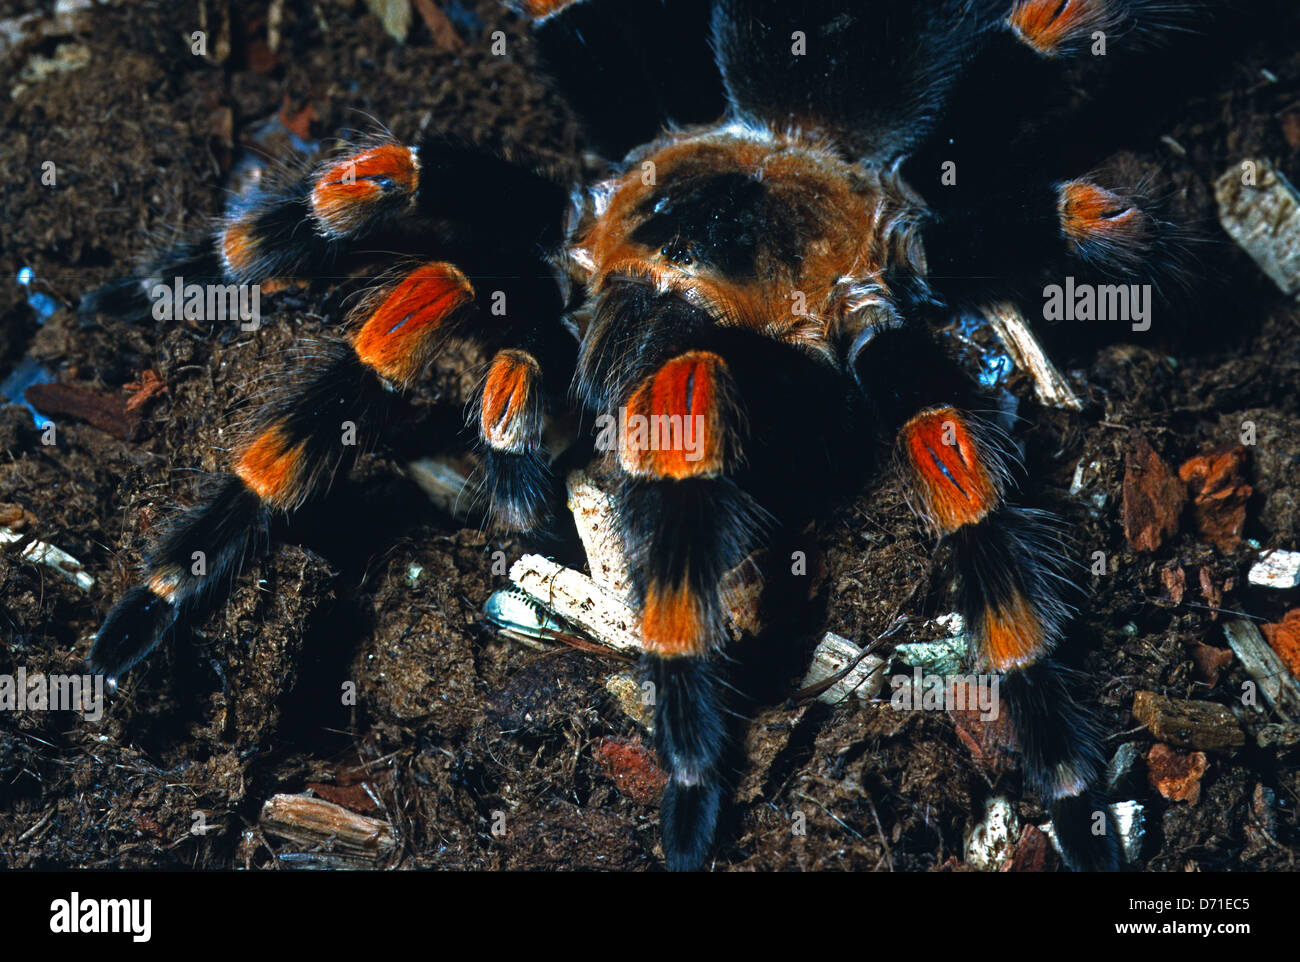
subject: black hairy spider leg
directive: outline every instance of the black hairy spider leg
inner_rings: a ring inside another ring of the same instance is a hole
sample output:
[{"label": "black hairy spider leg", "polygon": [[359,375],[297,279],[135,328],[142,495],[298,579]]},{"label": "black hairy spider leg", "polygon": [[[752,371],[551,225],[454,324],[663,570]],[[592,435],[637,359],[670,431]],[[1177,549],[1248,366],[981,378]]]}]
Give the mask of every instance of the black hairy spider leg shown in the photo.
[{"label": "black hairy spider leg", "polygon": [[710,52],[708,24],[711,12],[709,0],[587,0],[565,3],[561,0],[517,0],[510,4],[537,22],[532,34],[545,71],[581,118],[586,138],[607,158],[618,158],[659,135],[664,127],[714,121],[723,112],[724,100],[720,78]]},{"label": "black hairy spider leg", "polygon": [[1149,284],[1167,299],[1186,289],[1193,272],[1192,234],[1185,228],[1160,216],[1158,203],[1142,197],[1139,190],[1110,189],[1087,177],[1051,183],[1043,182],[1001,192],[939,218],[933,218],[923,229],[928,269],[927,279],[953,306],[978,307],[992,299],[1015,293],[1023,284],[1040,277],[1044,269],[1065,262],[1098,272],[1103,278]]},{"label": "black hairy spider leg", "polygon": [[729,478],[700,476],[675,480],[625,479],[618,489],[617,513],[632,568],[634,601],[641,615],[641,635],[648,650],[642,666],[654,689],[655,744],[669,777],[661,803],[661,823],[666,864],[672,871],[691,871],[702,867],[713,846],[729,786],[729,758],[736,738],[726,695],[726,669],[720,650],[726,642],[727,574],[761,544],[767,519],[755,501]]},{"label": "black hairy spider leg", "polygon": [[1204,0],[1015,0],[1006,16],[1005,24],[1020,41],[1043,57],[1055,59],[1082,55],[1098,42],[1100,36],[1114,37],[1135,32],[1143,43],[1151,43],[1168,31],[1184,29],[1210,4]]},{"label": "black hairy spider leg", "polygon": [[492,360],[472,407],[471,420],[476,426],[479,440],[478,447],[491,514],[503,528],[514,531],[528,531],[541,528],[549,518],[554,486],[547,453],[543,445],[545,402],[542,384],[543,372],[537,357],[529,351],[518,348],[508,348],[498,352]]},{"label": "black hairy spider leg", "polygon": [[586,337],[574,391],[592,410],[606,413],[617,427],[619,480],[615,491],[616,519],[628,557],[634,605],[639,614],[646,674],[655,690],[655,744],[670,778],[660,806],[665,861],[672,871],[701,868],[712,850],[727,797],[737,741],[729,681],[732,671],[722,651],[729,640],[726,615],[736,608],[734,573],[750,554],[766,544],[775,525],[808,508],[808,486],[818,487],[827,474],[826,412],[833,412],[844,388],[828,363],[753,330],[723,326],[684,299],[639,282],[616,281],[603,291],[599,329]]},{"label": "black hairy spider leg", "polygon": [[1000,696],[1010,717],[1028,782],[1050,808],[1066,864],[1073,870],[1116,870],[1121,862],[1113,818],[1094,787],[1103,763],[1100,728],[1069,686],[1066,673],[1051,657],[1070,614],[1071,570],[1057,524],[1048,514],[1007,504],[1014,458],[997,429],[974,414],[979,398],[963,372],[920,329],[903,326],[860,339],[852,355],[853,370],[882,430],[896,431],[899,459],[910,480],[915,509],[951,550],[958,580],[959,600],[975,665],[1001,675]]},{"label": "black hairy spider leg", "polygon": [[318,162],[296,178],[274,183],[238,200],[209,235],[157,252],[135,275],[114,282],[82,298],[81,313],[104,312],[132,320],[148,316],[152,289],[180,277],[196,282],[273,285],[305,282],[374,258],[367,247],[382,246],[471,266],[487,258],[497,265],[506,257],[536,256],[556,250],[569,203],[569,176],[554,165],[520,151],[508,155],[458,138],[435,135],[412,147],[386,139],[375,139]]},{"label": "black hairy spider leg", "polygon": [[[741,402],[725,360],[713,351],[685,349],[668,333],[679,325],[690,326],[698,311],[673,297],[636,298],[644,289],[635,284],[634,301],[647,309],[638,327],[665,335],[653,346],[644,339],[637,358],[625,357],[616,373],[608,369],[609,351],[587,356],[574,390],[595,410],[610,412],[617,427],[617,454],[621,477],[615,493],[616,518],[628,556],[634,605],[640,614],[640,631],[647,653],[642,663],[655,692],[655,743],[670,778],[660,806],[665,859],[670,871],[695,870],[703,866],[713,845],[727,789],[727,755],[734,740],[728,723],[719,660],[725,641],[726,577],[762,540],[766,514],[731,476],[740,462]],[[676,356],[656,359],[675,344]]]},{"label": "black hairy spider leg", "polygon": [[965,66],[995,31],[1000,30],[1009,6],[997,0],[872,0],[720,0],[715,7],[712,35],[734,117],[746,122],[829,131],[851,152],[867,158],[891,159],[914,149],[932,129]]},{"label": "black hairy spider leg", "polygon": [[180,616],[198,614],[222,596],[241,567],[259,553],[267,541],[261,534],[273,510],[292,511],[324,495],[337,471],[347,468],[382,420],[389,391],[408,389],[437,357],[447,337],[466,329],[474,311],[474,291],[468,280],[452,265],[435,262],[421,265],[361,306],[358,313],[363,319],[349,341],[323,340],[288,377],[289,383],[258,412],[253,429],[232,460],[231,470],[200,505],[182,514],[148,554],[144,584],[131,590],[112,610],[97,635],[88,662],[94,672],[116,678],[143,658]]}]

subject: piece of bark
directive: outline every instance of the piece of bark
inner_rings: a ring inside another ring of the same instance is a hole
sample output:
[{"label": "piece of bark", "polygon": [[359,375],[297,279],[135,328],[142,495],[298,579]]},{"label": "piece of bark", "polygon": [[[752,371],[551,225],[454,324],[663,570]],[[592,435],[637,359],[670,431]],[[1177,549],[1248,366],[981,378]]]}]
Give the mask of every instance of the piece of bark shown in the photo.
[{"label": "piece of bark", "polygon": [[1135,433],[1126,457],[1123,491],[1123,517],[1125,534],[1132,547],[1139,551],[1155,551],[1176,531],[1186,497],[1185,485],[1173,470],[1159,455],[1144,436]]},{"label": "piece of bark", "polygon": [[1252,622],[1242,619],[1231,619],[1224,622],[1225,637],[1250,677],[1257,685],[1266,705],[1255,704],[1261,711],[1268,707],[1276,711],[1287,721],[1293,721],[1295,714],[1300,713],[1300,686],[1277,653],[1268,643],[1260,629]]},{"label": "piece of bark", "polygon": [[1024,316],[1013,303],[1002,302],[987,309],[984,314],[996,335],[1017,367],[1028,372],[1032,379],[1038,400],[1046,406],[1079,411],[1083,409],[1082,403],[1047,355],[1034,335]]},{"label": "piece of bark", "polygon": [[1006,771],[1015,767],[1017,745],[1009,713],[1000,711],[993,719],[985,720],[983,711],[971,708],[961,709],[947,707],[947,713],[954,724],[956,733],[961,741],[968,747],[977,763],[995,773]]},{"label": "piece of bark", "polygon": [[130,413],[135,413],[148,404],[155,398],[167,392],[167,386],[155,372],[150,369],[143,370],[137,380],[128,383],[124,386],[131,394],[125,403],[125,410]]},{"label": "piece of bark", "polygon": [[1292,110],[1282,115],[1281,122],[1283,135],[1293,150],[1300,150],[1300,110]]},{"label": "piece of bark", "polygon": [[1217,620],[1223,596],[1224,585],[1215,580],[1213,571],[1208,566],[1202,566],[1198,572],[1198,582],[1202,596],[1205,600],[1207,606],[1211,609],[1210,616],[1212,620]]},{"label": "piece of bark", "polygon": [[1174,566],[1161,568],[1161,580],[1171,601],[1175,604],[1181,604],[1185,594],[1186,586],[1186,572],[1179,564]]},{"label": "piece of bark", "polygon": [[[1290,295],[1300,291],[1300,194],[1281,173],[1264,160],[1249,160],[1231,167],[1214,183],[1220,221],[1226,231],[1252,258],[1283,292]],[[1243,169],[1249,163],[1253,169]]]},{"label": "piece of bark", "polygon": [[1135,717],[1159,740],[1178,747],[1204,751],[1229,752],[1245,744],[1245,736],[1231,711],[1225,707],[1214,703],[1174,699],[1148,691],[1139,691],[1135,696],[1132,710]]},{"label": "piece of bark", "polygon": [[1002,868],[1002,872],[1027,872],[1040,873],[1050,871],[1055,867],[1056,857],[1050,840],[1047,835],[1033,825],[1025,825],[1010,859]]},{"label": "piece of bark", "polygon": [[511,568],[509,576],[516,585],[546,608],[579,627],[594,639],[616,650],[638,655],[643,651],[639,633],[639,619],[635,611],[622,598],[582,573],[562,566],[539,555],[524,555]]},{"label": "piece of bark", "polygon": [[444,12],[431,0],[415,0],[415,7],[429,30],[435,44],[439,49],[449,53],[456,53],[463,49],[465,44]]},{"label": "piece of bark", "polygon": [[607,737],[599,741],[594,750],[594,757],[602,771],[613,781],[622,794],[641,804],[650,804],[656,801],[662,793],[667,781],[666,773],[660,768],[654,754],[637,738]]},{"label": "piece of bark", "polygon": [[324,863],[338,866],[373,867],[382,863],[396,848],[396,836],[391,825],[386,821],[360,815],[327,800],[306,795],[278,794],[267,800],[261,811],[260,827],[265,833],[279,837],[303,849],[300,855],[315,856]]},{"label": "piece of bark", "polygon": [[1261,553],[1249,571],[1247,578],[1250,583],[1278,590],[1289,590],[1300,585],[1300,552],[1271,549]]},{"label": "piece of bark", "polygon": [[584,472],[575,470],[566,477],[567,505],[572,515],[585,551],[592,579],[620,597],[626,598],[630,590],[631,580],[626,558],[616,522],[613,498],[599,486]]},{"label": "piece of bark", "polygon": [[48,418],[63,415],[87,422],[121,440],[136,440],[140,432],[141,418],[138,413],[128,409],[126,397],[104,393],[78,385],[56,383],[34,384],[25,391],[25,399]]},{"label": "piece of bark", "polygon": [[305,786],[316,795],[325,800],[364,815],[375,814],[382,811],[362,784],[341,785],[316,782],[307,782]]},{"label": "piece of bark", "polygon": [[854,695],[865,702],[877,696],[883,687],[886,661],[873,655],[862,656],[862,649],[852,642],[828,631],[815,650],[808,670],[801,685],[801,689],[806,689],[826,681],[854,665],[847,674],[821,692],[817,699],[825,704],[836,705],[844,702]]},{"label": "piece of bark", "polygon": [[1189,753],[1177,751],[1164,744],[1156,743],[1149,751],[1147,757],[1147,770],[1150,783],[1165,798],[1172,801],[1185,801],[1194,806],[1199,801],[1201,780],[1210,765],[1206,753],[1198,751]]},{"label": "piece of bark", "polygon": [[1186,485],[1198,531],[1205,540],[1225,553],[1231,553],[1240,545],[1246,517],[1246,505],[1253,491],[1245,476],[1247,453],[1245,447],[1238,445],[1219,449],[1187,459],[1179,469],[1179,477]]},{"label": "piece of bark", "polygon": [[1197,677],[1212,687],[1216,685],[1223,669],[1232,663],[1234,656],[1232,650],[1224,649],[1198,642],[1193,645],[1191,656],[1196,669]]}]

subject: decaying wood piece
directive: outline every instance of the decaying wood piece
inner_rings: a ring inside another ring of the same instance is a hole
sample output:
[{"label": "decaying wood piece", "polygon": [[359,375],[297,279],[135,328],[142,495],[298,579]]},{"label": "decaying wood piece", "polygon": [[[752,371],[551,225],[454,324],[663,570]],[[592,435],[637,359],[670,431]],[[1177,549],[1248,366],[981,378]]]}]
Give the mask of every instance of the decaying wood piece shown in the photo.
[{"label": "decaying wood piece", "polygon": [[[567,476],[568,504],[587,556],[591,576],[534,555],[523,556],[511,569],[510,578],[518,587],[545,609],[578,627],[597,641],[623,653],[638,654],[643,650],[639,638],[639,617],[629,604],[631,578],[624,548],[615,523],[615,511],[612,497],[584,472],[574,471]],[[757,613],[765,581],[760,567],[762,551],[748,557],[724,576],[720,589],[733,640],[746,633],[757,634],[762,627]]]},{"label": "decaying wood piece", "polygon": [[84,571],[84,567],[79,560],[57,547],[41,541],[29,540],[28,536],[6,527],[0,527],[0,545],[26,542],[26,546],[18,553],[18,557],[23,561],[35,564],[42,564],[52,569],[84,591],[89,591],[94,584],[94,578]]},{"label": "decaying wood piece", "polygon": [[631,583],[625,553],[614,522],[614,508],[612,498],[581,471],[572,471],[566,478],[569,510],[572,514],[585,551],[593,580],[620,597],[626,597]]},{"label": "decaying wood piece", "polygon": [[1047,355],[1031,331],[1025,318],[1012,303],[1003,302],[992,306],[984,312],[987,320],[1016,366],[1028,372],[1032,378],[1037,398],[1043,405],[1079,411],[1083,409],[1082,403]]},{"label": "decaying wood piece", "polygon": [[302,849],[301,856],[315,858],[336,866],[365,868],[380,865],[397,848],[396,834],[389,822],[360,815],[334,803],[305,794],[276,794],[266,801],[261,811],[260,826],[263,832],[286,840]]},{"label": "decaying wood piece", "polygon": [[1224,622],[1224,635],[1248,674],[1257,684],[1265,702],[1290,722],[1300,713],[1300,686],[1254,622],[1243,619],[1231,619]]},{"label": "decaying wood piece", "polygon": [[[1286,177],[1264,160],[1254,160],[1230,169],[1219,178],[1214,187],[1220,221],[1224,229],[1250,256],[1284,293],[1293,295],[1300,291],[1300,195]],[[1245,183],[1253,176],[1254,184]],[[1253,170],[1244,164],[1253,164]]]},{"label": "decaying wood piece", "polygon": [[508,576],[519,588],[555,614],[576,625],[595,639],[619,651],[635,655],[641,652],[637,615],[622,597],[580,572],[567,568],[539,555],[522,556],[512,567]]},{"label": "decaying wood piece", "polygon": [[847,673],[820,693],[818,700],[831,705],[842,703],[852,696],[865,701],[877,697],[883,685],[886,661],[873,655],[862,657],[863,649],[843,637],[827,631],[814,652],[812,661],[801,687],[807,689],[819,684],[849,669]]},{"label": "decaying wood piece", "polygon": [[1140,691],[1135,696],[1132,710],[1135,717],[1160,741],[1179,747],[1204,751],[1230,752],[1245,744],[1245,736],[1232,712],[1224,706],[1209,702],[1174,699],[1148,691]]}]

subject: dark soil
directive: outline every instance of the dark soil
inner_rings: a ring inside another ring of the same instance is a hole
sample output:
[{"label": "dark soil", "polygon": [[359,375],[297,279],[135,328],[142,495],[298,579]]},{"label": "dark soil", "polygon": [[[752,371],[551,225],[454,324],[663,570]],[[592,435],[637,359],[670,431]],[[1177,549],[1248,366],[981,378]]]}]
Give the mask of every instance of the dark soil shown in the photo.
[{"label": "dark soil", "polygon": [[[605,677],[625,666],[584,652],[541,652],[498,637],[481,623],[482,603],[505,580],[492,572],[493,551],[513,559],[529,547],[442,516],[409,479],[398,447],[380,447],[320,505],[284,527],[270,556],[239,579],[228,607],[160,649],[128,676],[99,724],[52,712],[5,713],[0,720],[0,865],[15,867],[214,868],[291,866],[294,847],[257,829],[262,804],[273,794],[315,791],[394,824],[400,843],[385,865],[468,869],[649,868],[660,865],[656,801],[620,788],[595,748],[606,738],[646,739],[605,690]],[[0,379],[28,356],[117,412],[148,370],[167,388],[118,431],[58,416],[56,445],[45,445],[25,408],[0,407],[0,499],[33,515],[25,531],[78,557],[96,581],[90,591],[0,549],[0,673],[77,672],[103,615],[132,583],[151,532],[170,511],[195,500],[203,473],[222,469],[232,422],[292,345],[336,325],[317,305],[280,294],[261,330],[81,321],[73,308],[83,293],[117,276],[155,242],[199,230],[223,208],[233,168],[254,132],[278,114],[324,141],[383,122],[401,140],[434,128],[573,155],[581,143],[576,124],[534,75],[526,31],[488,0],[455,3],[464,49],[446,50],[417,16],[406,44],[397,44],[360,2],[288,3],[278,52],[268,49],[266,3],[234,3],[224,47],[196,57],[189,47],[200,13],[167,2],[106,6],[6,52],[0,74]],[[1089,395],[1081,415],[1037,407],[1027,382],[1016,381],[1033,501],[1073,522],[1082,558],[1104,550],[1111,573],[1093,578],[1071,635],[1111,736],[1110,747],[1154,742],[1129,711],[1139,689],[1233,706],[1248,737],[1245,750],[1211,757],[1198,803],[1167,802],[1141,777],[1126,795],[1146,805],[1148,837],[1140,864],[1150,870],[1295,868],[1300,749],[1257,744],[1260,727],[1279,719],[1239,703],[1245,672],[1235,660],[1212,686],[1194,668],[1196,644],[1225,648],[1219,607],[1275,623],[1300,595],[1249,587],[1244,576],[1258,548],[1222,552],[1199,539],[1189,517],[1156,553],[1136,553],[1124,539],[1121,496],[1126,452],[1139,431],[1170,464],[1239,439],[1243,421],[1255,422],[1246,535],[1263,547],[1300,548],[1300,313],[1215,226],[1212,182],[1243,158],[1263,158],[1300,183],[1300,34],[1292,13],[1245,30],[1250,36],[1192,70],[1193,80],[1116,148],[1155,173],[1154,189],[1213,236],[1212,330],[1183,336],[1081,346],[1053,336],[1053,354]],[[912,619],[894,641],[923,640],[922,623],[952,604],[898,482],[888,475],[806,534],[823,575],[813,604],[782,643],[742,642],[733,653],[769,659],[731,821],[716,857],[717,868],[951,870],[963,867],[963,839],[992,795],[1007,794],[1026,823],[1046,820],[1009,765],[982,767],[944,713],[892,712],[887,702],[832,708],[788,702],[824,629],[867,644],[903,613]],[[397,434],[407,440],[462,400],[452,377],[418,395]],[[41,324],[13,279],[23,266],[62,307]],[[1183,604],[1169,602],[1162,571],[1177,562],[1189,576]],[[211,35],[222,36],[223,2],[198,4]],[[33,63],[89,57],[81,68],[37,76]],[[488,34],[505,29],[511,55],[491,56]],[[1079,461],[1090,467],[1080,496],[1067,493]],[[1222,593],[1210,601],[1197,588],[1202,569]],[[805,813],[807,834],[791,834],[793,812]],[[56,185],[41,184],[44,162],[56,164]],[[493,835],[495,812],[505,812],[505,835]],[[0,19],[23,11],[4,2]]]}]

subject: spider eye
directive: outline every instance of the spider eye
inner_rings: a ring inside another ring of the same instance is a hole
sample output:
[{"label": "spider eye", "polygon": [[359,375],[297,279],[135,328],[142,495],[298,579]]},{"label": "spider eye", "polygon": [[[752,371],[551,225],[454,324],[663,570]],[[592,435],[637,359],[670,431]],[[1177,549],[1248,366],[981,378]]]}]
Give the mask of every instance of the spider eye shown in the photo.
[{"label": "spider eye", "polygon": [[660,255],[680,267],[691,267],[696,261],[696,256],[692,245],[686,241],[674,241],[661,247]]}]

